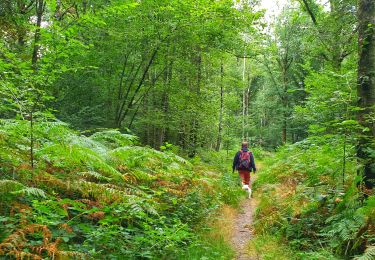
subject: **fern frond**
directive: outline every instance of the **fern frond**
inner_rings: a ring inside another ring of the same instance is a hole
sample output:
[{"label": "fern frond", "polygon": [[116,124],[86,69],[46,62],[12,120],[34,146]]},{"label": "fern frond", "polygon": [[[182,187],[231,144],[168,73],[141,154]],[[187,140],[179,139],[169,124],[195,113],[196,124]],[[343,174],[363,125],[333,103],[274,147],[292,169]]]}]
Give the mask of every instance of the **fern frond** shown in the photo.
[{"label": "fern frond", "polygon": [[22,253],[22,250],[27,240],[27,235],[29,234],[33,234],[37,232],[41,232],[43,236],[43,245],[47,245],[51,239],[52,235],[50,230],[49,230],[47,226],[43,225],[36,224],[32,224],[27,226],[16,231],[10,235],[1,243],[0,244],[0,254],[8,254],[13,255],[17,257],[18,255]]},{"label": "fern frond", "polygon": [[108,188],[106,189],[115,190],[125,193],[127,195],[136,195],[140,197],[141,197],[146,194],[138,188],[129,184],[126,184],[126,187],[120,187],[116,185],[111,184],[107,183],[109,184],[102,184],[102,186]]},{"label": "fern frond", "polygon": [[[58,256],[58,259],[88,259],[87,255],[86,254],[74,251],[57,251],[56,254],[53,255]],[[53,256],[52,254],[51,256]]]},{"label": "fern frond", "polygon": [[192,166],[192,164],[190,162],[183,158],[175,154],[171,153],[169,153],[168,156],[172,157],[175,161],[181,164],[185,165],[185,167],[187,167],[191,168]]},{"label": "fern frond", "polygon": [[0,194],[10,193],[13,192],[18,191],[23,188],[24,188],[24,185],[16,181],[10,180],[0,180]]},{"label": "fern frond", "polygon": [[46,198],[46,195],[44,191],[38,188],[30,187],[26,187],[17,191],[13,191],[12,194],[21,195],[30,195],[38,197]]},{"label": "fern frond", "polygon": [[106,146],[99,142],[91,139],[89,137],[81,136],[75,136],[75,135],[71,137],[69,141],[69,144],[78,146],[90,149],[97,153],[97,154],[104,155],[107,153],[108,149]]},{"label": "fern frond", "polygon": [[51,144],[53,145],[46,146],[39,150],[37,154],[41,158],[47,161],[56,167],[64,168],[65,170],[70,169],[72,171],[77,169],[77,167],[84,171],[95,171],[105,176],[113,179],[120,182],[124,181],[122,174],[110,165],[106,163],[105,159],[101,155],[90,149],[85,147],[80,146],[76,144],[71,144],[67,145],[61,144]]},{"label": "fern frond", "polygon": [[114,186],[109,186],[105,184],[99,184],[91,182],[81,180],[75,184],[76,188],[80,190],[83,194],[83,195],[87,197],[92,196],[97,199],[100,200],[107,201],[105,202],[120,200],[127,200],[128,198],[133,196],[128,193],[128,192],[117,189],[117,187],[113,185]]},{"label": "fern frond", "polygon": [[132,135],[124,134],[123,134],[116,130],[104,130],[106,131],[97,132],[90,136],[90,139],[94,140],[112,149],[120,147],[125,146],[135,145],[138,141],[138,137]]},{"label": "fern frond", "polygon": [[7,135],[7,132],[3,130],[0,130],[0,140],[2,143],[5,139]]},{"label": "fern frond", "polygon": [[20,183],[16,181],[10,180],[0,180],[0,194],[5,194],[24,195],[29,195],[46,198],[46,193],[42,190],[37,188],[31,187],[27,187]]},{"label": "fern frond", "polygon": [[354,259],[357,260],[371,260],[375,259],[375,245],[373,245],[368,247],[367,247],[363,255],[355,257]]},{"label": "fern frond", "polygon": [[113,179],[104,176],[97,172],[93,171],[88,171],[86,172],[78,172],[77,175],[81,176],[88,179],[94,179],[100,181],[104,181],[109,182]]},{"label": "fern frond", "polygon": [[182,158],[173,154],[160,152],[150,148],[145,147],[133,146],[125,146],[127,147],[122,147],[112,150],[109,154],[113,162],[119,164],[125,164],[129,168],[141,168],[143,171],[146,170],[151,173],[166,172],[170,170],[176,172],[180,172],[180,169],[184,168],[185,169],[191,167],[190,163]]},{"label": "fern frond", "polygon": [[[88,257],[84,254],[79,252],[69,251],[59,251],[58,246],[61,241],[59,238],[53,241],[51,232],[46,225],[32,224],[16,231],[7,237],[0,245],[0,255],[4,255],[13,256],[18,259],[30,258],[33,259],[42,259],[43,252],[46,252],[54,260],[56,256],[59,259],[67,259],[74,258],[81,259],[85,259]],[[41,233],[43,238],[43,242],[41,246],[27,245],[28,234],[40,233]]]},{"label": "fern frond", "polygon": [[70,185],[70,183],[61,179],[58,178],[52,175],[44,173],[45,174],[40,174],[35,177],[36,181],[40,184],[44,184],[51,188],[66,191],[71,190]]},{"label": "fern frond", "polygon": [[130,173],[128,173],[137,179],[135,180],[142,181],[148,181],[155,180],[156,178],[156,177],[144,171],[138,170],[136,169],[134,170]]}]

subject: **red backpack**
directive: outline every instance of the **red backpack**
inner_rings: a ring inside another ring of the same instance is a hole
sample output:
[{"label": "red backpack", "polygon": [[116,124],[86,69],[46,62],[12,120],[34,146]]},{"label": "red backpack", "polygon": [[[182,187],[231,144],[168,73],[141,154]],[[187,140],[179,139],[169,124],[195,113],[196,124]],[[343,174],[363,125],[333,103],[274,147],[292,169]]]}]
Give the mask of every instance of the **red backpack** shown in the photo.
[{"label": "red backpack", "polygon": [[238,169],[241,170],[250,170],[251,168],[250,158],[251,152],[247,151],[242,151],[242,150],[240,151],[239,164]]}]

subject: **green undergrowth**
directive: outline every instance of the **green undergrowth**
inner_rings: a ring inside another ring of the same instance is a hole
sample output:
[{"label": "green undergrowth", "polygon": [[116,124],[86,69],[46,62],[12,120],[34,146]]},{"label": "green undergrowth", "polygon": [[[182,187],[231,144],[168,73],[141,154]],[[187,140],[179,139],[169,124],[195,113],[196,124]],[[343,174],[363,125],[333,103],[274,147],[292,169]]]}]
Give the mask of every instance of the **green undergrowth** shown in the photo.
[{"label": "green undergrowth", "polygon": [[375,238],[374,222],[375,210],[375,199],[373,195],[365,198],[356,185],[358,181],[354,146],[346,145],[346,154],[343,156],[343,144],[334,138],[326,139],[325,143],[319,143],[311,138],[293,145],[288,145],[280,148],[277,153],[266,161],[265,166],[254,186],[258,199],[254,225],[256,236],[249,247],[251,252],[255,253],[265,259],[373,259]]},{"label": "green undergrowth", "polygon": [[228,243],[228,242],[223,239],[219,239],[207,241],[207,235],[203,234],[197,242],[190,244],[184,252],[176,257],[176,259],[186,260],[193,259],[226,259],[230,260],[234,258],[235,252],[232,247]]},{"label": "green undergrowth", "polygon": [[[238,189],[236,176],[224,170],[225,159],[221,160],[221,167],[215,167],[215,160],[194,159],[189,161],[169,151],[162,152],[140,145],[137,137],[120,133],[115,130],[103,130],[88,136],[81,135],[60,122],[37,122],[33,129],[33,161],[30,149],[31,140],[29,121],[1,120],[0,125],[0,255],[10,259],[15,258],[33,258],[38,259],[65,258],[114,259],[230,259],[233,255],[228,244],[221,240],[213,241],[207,240],[207,232],[206,221],[215,217],[218,208],[223,204],[238,205],[242,191]],[[223,156],[213,152],[212,158]]]}]

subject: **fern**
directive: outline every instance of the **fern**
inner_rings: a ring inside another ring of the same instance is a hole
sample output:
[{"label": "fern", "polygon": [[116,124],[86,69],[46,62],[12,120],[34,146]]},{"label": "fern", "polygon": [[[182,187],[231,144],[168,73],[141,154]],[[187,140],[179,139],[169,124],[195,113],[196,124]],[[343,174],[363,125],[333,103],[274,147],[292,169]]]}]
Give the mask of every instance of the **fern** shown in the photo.
[{"label": "fern", "polygon": [[64,143],[69,142],[69,139],[75,136],[76,136],[73,130],[69,129],[67,124],[58,120],[54,121],[48,122],[38,122],[35,127],[36,127],[36,131],[38,135],[38,141],[42,144],[50,142],[57,143]]},{"label": "fern", "polygon": [[371,195],[373,196],[369,196],[365,202],[365,205],[361,208],[358,209],[358,213],[361,214],[362,214],[368,218],[369,218],[373,221],[375,217],[375,195]]},{"label": "fern", "polygon": [[105,130],[107,131],[103,131],[95,133],[91,136],[90,135],[90,139],[94,140],[106,146],[107,147],[112,149],[124,146],[134,145],[134,144],[138,143],[138,137],[131,135],[125,134],[121,134],[119,131],[115,130]]},{"label": "fern", "polygon": [[65,145],[61,144],[53,144],[43,148],[39,150],[37,154],[39,158],[43,159],[47,161],[56,167],[62,168],[73,171],[79,166],[83,171],[97,171],[106,177],[113,178],[114,180],[122,182],[123,178],[122,174],[105,162],[102,156],[94,151],[88,148],[80,146],[76,144]]},{"label": "fern", "polygon": [[364,253],[360,256],[355,257],[354,259],[357,260],[371,260],[375,259],[375,247],[374,245],[372,246],[367,247]]},{"label": "fern", "polygon": [[191,164],[187,161],[180,157],[170,153],[164,153],[150,148],[144,147],[134,146],[130,147],[129,146],[125,147],[121,147],[113,150],[108,153],[111,157],[111,161],[115,164],[124,164],[133,170],[135,168],[145,172],[146,171],[154,175],[158,173],[167,174],[175,174],[182,173],[183,169],[187,170],[191,168]]},{"label": "fern", "polygon": [[[26,257],[34,259],[42,259],[43,252],[47,252],[48,256],[52,257],[53,260],[56,256],[60,259],[68,257],[72,258],[73,257],[80,259],[85,259],[87,258],[85,254],[79,252],[67,251],[61,251],[57,248],[61,241],[59,238],[53,241],[52,237],[52,233],[46,225],[31,224],[17,230],[7,237],[0,245],[0,255],[8,255],[13,256],[18,259],[22,259]],[[34,246],[33,243],[28,243],[29,234],[41,233],[43,241],[41,246]],[[34,253],[30,253],[31,250]]]},{"label": "fern", "polygon": [[[191,163],[173,153],[156,151],[150,148],[135,146],[138,142],[138,137],[122,134],[114,129],[94,134],[90,137],[80,136],[61,122],[36,122],[34,135],[35,163],[35,174],[31,174],[27,163],[29,154],[29,125],[24,121],[5,122],[6,127],[0,129],[0,145],[5,148],[0,150],[0,172],[13,174],[18,177],[16,181],[6,174],[0,182],[0,208],[5,205],[5,217],[0,218],[0,254],[10,258],[55,259],[88,258],[84,253],[67,250],[77,250],[91,253],[99,259],[113,254],[113,258],[121,258],[125,252],[133,251],[126,256],[133,258],[137,256],[136,251],[146,245],[150,250],[150,256],[157,258],[162,252],[152,246],[153,241],[161,239],[159,234],[163,233],[163,243],[170,246],[170,241],[180,241],[183,245],[190,240],[184,238],[189,232],[180,237],[181,233],[175,234],[176,224],[186,219],[193,220],[214,206],[213,186],[208,177],[201,184],[193,170]],[[124,241],[124,247],[119,251],[117,241]],[[32,200],[31,196],[42,198],[49,196],[47,200]],[[37,183],[38,187],[28,187],[28,183]],[[104,239],[89,240],[99,235]],[[198,195],[189,197],[196,190]],[[21,199],[16,196],[30,196]],[[6,157],[6,167],[2,161]],[[23,206],[16,206],[21,201]],[[83,248],[86,243],[90,248]]]},{"label": "fern", "polygon": [[40,189],[31,187],[27,187],[22,189],[21,189],[17,191],[12,192],[13,194],[20,195],[30,195],[32,196],[46,198],[46,195],[44,191]]},{"label": "fern", "polygon": [[92,179],[100,181],[110,182],[113,179],[104,176],[97,172],[93,171],[89,171],[85,172],[78,172],[77,175],[81,176],[88,179]]},{"label": "fern", "polygon": [[7,132],[5,130],[1,130],[0,128],[0,142],[3,142],[1,143],[5,142],[7,136]]},{"label": "fern", "polygon": [[75,145],[86,148],[92,150],[98,154],[102,155],[100,156],[105,156],[108,150],[108,148],[103,144],[90,138],[83,136],[74,136],[76,135],[69,137],[69,144],[74,145]]},{"label": "fern", "polygon": [[134,170],[130,173],[129,174],[136,178],[139,181],[151,181],[156,179],[156,177],[144,171],[138,170],[136,169]]},{"label": "fern", "polygon": [[97,199],[102,201],[109,202],[119,200],[128,200],[128,198],[133,196],[135,195],[131,195],[131,194],[133,190],[131,189],[127,189],[121,190],[119,189],[115,186],[109,186],[81,180],[80,181],[75,184],[74,183],[75,188],[80,190],[82,192],[84,196],[88,197],[92,196]]},{"label": "fern", "polygon": [[14,192],[19,190],[25,187],[24,186],[24,185],[16,181],[10,180],[0,180],[0,194],[2,193],[4,194]]},{"label": "fern", "polygon": [[74,251],[58,251],[54,254],[49,256],[52,256],[52,260],[53,259],[55,255],[56,257],[57,255],[58,259],[88,259],[87,255],[86,254]]},{"label": "fern", "polygon": [[31,187],[26,187],[22,184],[16,181],[10,180],[0,180],[0,194],[5,194],[24,195],[28,195],[45,198],[47,196],[46,195],[43,190],[37,188]]}]

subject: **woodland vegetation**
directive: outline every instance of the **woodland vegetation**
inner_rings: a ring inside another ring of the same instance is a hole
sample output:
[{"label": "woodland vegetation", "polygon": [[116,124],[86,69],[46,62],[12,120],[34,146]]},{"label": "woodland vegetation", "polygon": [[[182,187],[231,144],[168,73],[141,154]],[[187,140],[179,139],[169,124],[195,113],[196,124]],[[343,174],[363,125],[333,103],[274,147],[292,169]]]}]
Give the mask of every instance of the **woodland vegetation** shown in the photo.
[{"label": "woodland vegetation", "polygon": [[375,199],[373,191],[375,176],[375,2],[371,0],[290,0],[275,17],[268,17],[256,0],[14,0],[1,0],[0,8],[0,259],[232,259],[235,253],[223,237],[213,235],[211,223],[223,205],[238,206],[243,197],[236,175],[231,173],[231,160],[242,140],[248,140],[257,161],[262,161],[262,168],[253,188],[257,203],[254,227],[255,236],[247,249],[263,259],[375,259]]}]

